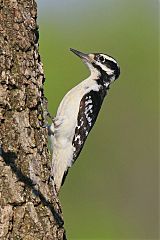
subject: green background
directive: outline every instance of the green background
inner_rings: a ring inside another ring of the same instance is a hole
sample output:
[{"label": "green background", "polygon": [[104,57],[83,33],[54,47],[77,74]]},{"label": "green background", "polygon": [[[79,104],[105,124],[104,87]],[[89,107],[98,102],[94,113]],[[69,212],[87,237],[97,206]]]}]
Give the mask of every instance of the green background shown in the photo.
[{"label": "green background", "polygon": [[81,239],[85,240],[92,239],[98,240],[103,239],[140,239],[158,239],[158,118],[158,1],[150,0],[64,0],[58,1],[38,0],[39,16],[38,20],[40,28],[40,51],[46,75],[45,92],[49,102],[49,109],[52,115],[56,114],[57,107],[65,93],[88,76],[89,72],[80,60],[69,51],[70,47],[86,52],[104,52],[117,59],[121,68],[121,76],[112,86],[105,100],[96,124],[89,136],[82,152],[75,164],[70,170],[60,194],[60,198],[63,210],[68,239],[72,240]]}]

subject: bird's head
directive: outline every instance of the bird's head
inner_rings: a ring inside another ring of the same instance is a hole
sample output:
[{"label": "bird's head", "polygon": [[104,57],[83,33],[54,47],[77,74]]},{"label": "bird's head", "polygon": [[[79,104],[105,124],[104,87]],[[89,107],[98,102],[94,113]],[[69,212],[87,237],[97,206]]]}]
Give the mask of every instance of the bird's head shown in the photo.
[{"label": "bird's head", "polygon": [[106,82],[110,83],[114,81],[119,77],[120,73],[120,68],[116,60],[110,56],[102,53],[93,53],[89,54],[83,53],[74,49],[70,48],[71,51],[81,58],[86,65],[87,65],[91,72],[91,74],[95,80],[99,78],[101,78],[105,79]]}]

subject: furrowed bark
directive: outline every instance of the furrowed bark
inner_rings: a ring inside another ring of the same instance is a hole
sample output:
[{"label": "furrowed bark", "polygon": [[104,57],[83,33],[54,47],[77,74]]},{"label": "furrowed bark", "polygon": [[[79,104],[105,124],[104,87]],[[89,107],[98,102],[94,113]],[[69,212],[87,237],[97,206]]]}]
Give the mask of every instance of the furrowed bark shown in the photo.
[{"label": "furrowed bark", "polygon": [[0,141],[1,145],[0,150],[0,239],[16,239],[34,240],[47,239],[66,239],[62,216],[61,208],[58,200],[53,196],[52,187],[49,185],[48,180],[50,173],[50,162],[49,153],[47,147],[47,130],[42,127],[44,123],[43,101],[44,97],[43,89],[44,77],[43,69],[38,50],[38,29],[36,21],[37,13],[37,7],[34,0],[0,0],[0,119],[1,123],[0,130]]}]

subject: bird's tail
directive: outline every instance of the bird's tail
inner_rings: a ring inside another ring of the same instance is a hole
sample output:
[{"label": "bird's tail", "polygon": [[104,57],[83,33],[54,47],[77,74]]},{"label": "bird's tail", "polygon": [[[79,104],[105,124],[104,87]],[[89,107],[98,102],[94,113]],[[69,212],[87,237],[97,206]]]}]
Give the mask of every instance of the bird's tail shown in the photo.
[{"label": "bird's tail", "polygon": [[68,172],[68,168],[70,167],[68,164],[69,161],[68,160],[70,157],[71,156],[66,153],[69,152],[65,149],[59,148],[61,149],[53,149],[52,162],[51,174],[53,183],[53,186],[57,193],[59,192],[60,188],[63,184],[65,179]]}]

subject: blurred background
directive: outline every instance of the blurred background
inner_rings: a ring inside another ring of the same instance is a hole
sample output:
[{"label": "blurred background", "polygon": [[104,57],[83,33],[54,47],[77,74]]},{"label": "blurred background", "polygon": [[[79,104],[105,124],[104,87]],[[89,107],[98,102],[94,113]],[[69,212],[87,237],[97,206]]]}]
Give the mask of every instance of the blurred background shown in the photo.
[{"label": "blurred background", "polygon": [[52,115],[56,114],[57,107],[65,93],[88,76],[89,72],[80,60],[69,51],[70,47],[86,52],[104,52],[117,59],[121,68],[120,78],[113,84],[105,100],[97,121],[87,140],[86,144],[81,154],[67,176],[66,181],[60,193],[60,198],[63,210],[68,240],[79,240],[126,239],[153,240],[158,240],[158,6],[158,1],[154,0],[65,0],[58,1],[38,0],[38,20],[40,28],[40,51],[46,75],[45,92],[49,102],[49,109]]}]

